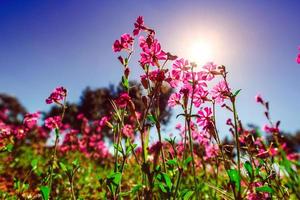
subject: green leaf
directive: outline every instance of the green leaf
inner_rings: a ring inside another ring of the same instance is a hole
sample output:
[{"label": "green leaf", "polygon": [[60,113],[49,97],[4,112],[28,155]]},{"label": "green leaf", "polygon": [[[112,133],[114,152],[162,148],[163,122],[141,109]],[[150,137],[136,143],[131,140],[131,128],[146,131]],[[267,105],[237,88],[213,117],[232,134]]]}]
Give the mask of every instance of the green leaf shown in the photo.
[{"label": "green leaf", "polygon": [[61,168],[64,172],[67,172],[68,170],[65,164],[61,162],[59,162],[59,164]]},{"label": "green leaf", "polygon": [[155,124],[157,121],[156,117],[150,114],[147,116],[147,118],[151,123]]},{"label": "green leaf", "polygon": [[122,84],[124,88],[124,89],[128,90],[129,88],[129,82],[127,78],[123,76],[122,77]]},{"label": "green leaf", "polygon": [[252,178],[253,174],[253,169],[251,163],[248,161],[247,160],[244,164],[244,168],[245,168],[250,178]]},{"label": "green leaf", "polygon": [[118,150],[118,153],[119,151],[122,155],[123,151],[121,145],[119,145],[115,143],[114,145],[113,145],[116,150]]},{"label": "green leaf", "polygon": [[40,189],[43,199],[44,200],[48,200],[49,199],[50,189],[48,186],[41,186]]},{"label": "green leaf", "polygon": [[167,193],[167,191],[164,186],[160,181],[158,184],[159,188],[163,191],[161,192]]},{"label": "green leaf", "polygon": [[239,175],[238,171],[235,169],[231,169],[226,172],[228,173],[231,183],[234,183],[236,187],[239,191],[240,187],[240,185],[241,177]]},{"label": "green leaf", "polygon": [[188,164],[192,161],[192,157],[190,155],[189,157],[185,159],[183,163],[186,168]]},{"label": "green leaf", "polygon": [[119,184],[121,180],[122,174],[119,172],[115,172],[117,173],[114,173],[107,178],[111,180],[112,180],[112,181],[115,185],[119,185]]},{"label": "green leaf", "polygon": [[163,176],[167,186],[169,190],[170,191],[172,187],[172,183],[170,178],[166,173],[162,173]]},{"label": "green leaf", "polygon": [[262,187],[257,187],[256,190],[258,192],[266,192],[272,194],[274,193],[274,191],[271,187],[267,186],[260,186]]},{"label": "green leaf", "polygon": [[194,193],[195,192],[190,190],[186,192],[185,192],[183,196],[182,195],[183,199],[184,200],[189,200],[192,196]]},{"label": "green leaf", "polygon": [[141,189],[143,185],[141,184],[137,184],[139,185],[134,186],[131,191],[131,192],[135,194],[137,192]]},{"label": "green leaf", "polygon": [[237,90],[234,94],[235,97],[240,93],[241,89]]},{"label": "green leaf", "polygon": [[35,160],[34,158],[31,162],[32,171],[33,169],[34,171],[37,167],[38,161],[37,157]]},{"label": "green leaf", "polygon": [[168,160],[166,163],[169,165],[177,165],[177,160],[175,159],[170,159],[172,160]]},{"label": "green leaf", "polygon": [[14,145],[10,143],[10,145],[9,143],[6,147],[6,149],[8,152],[12,152],[14,146],[12,146]]},{"label": "green leaf", "polygon": [[78,165],[79,167],[79,161],[77,157],[72,163],[73,165],[77,167]]}]

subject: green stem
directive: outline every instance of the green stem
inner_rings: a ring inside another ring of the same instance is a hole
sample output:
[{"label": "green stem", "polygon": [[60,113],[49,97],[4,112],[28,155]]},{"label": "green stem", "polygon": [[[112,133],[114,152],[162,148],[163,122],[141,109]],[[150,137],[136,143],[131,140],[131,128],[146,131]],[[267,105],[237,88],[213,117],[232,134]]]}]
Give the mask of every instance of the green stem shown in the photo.
[{"label": "green stem", "polygon": [[[235,137],[237,149],[237,159],[238,171],[239,177],[241,177],[241,173],[240,164],[241,164],[240,157],[240,149],[239,134],[238,130],[237,115],[236,107],[235,102],[235,97],[233,97],[235,96],[231,97],[231,100],[233,108],[234,125]],[[239,186],[238,195],[238,199],[242,198],[241,197],[241,186]]]}]

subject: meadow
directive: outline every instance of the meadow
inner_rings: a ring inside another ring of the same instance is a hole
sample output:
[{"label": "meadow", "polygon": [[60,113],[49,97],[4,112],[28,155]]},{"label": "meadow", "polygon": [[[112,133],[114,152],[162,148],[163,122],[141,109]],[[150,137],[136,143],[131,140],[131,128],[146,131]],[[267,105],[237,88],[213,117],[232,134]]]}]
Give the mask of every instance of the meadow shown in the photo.
[{"label": "meadow", "polygon": [[[82,113],[71,114],[71,107],[68,103],[68,89],[59,85],[45,99],[45,103],[55,107],[55,112],[47,116],[41,112],[27,113],[19,118],[11,115],[11,107],[2,106],[0,114],[0,199],[7,199],[137,199],[219,199],[234,200],[247,199],[251,200],[274,199],[300,199],[300,173],[299,152],[288,145],[287,140],[280,127],[280,121],[273,119],[270,112],[272,106],[261,94],[255,97],[258,107],[268,122],[264,127],[250,127],[240,120],[236,104],[243,89],[231,87],[227,76],[236,76],[228,72],[226,66],[210,62],[202,66],[163,50],[156,36],[157,31],[148,26],[141,16],[136,19],[132,33],[124,33],[111,45],[123,73],[120,88],[117,96],[105,99],[108,111],[99,118],[91,117],[96,111],[87,116]],[[177,134],[166,136],[162,127],[166,118],[166,110],[175,108],[181,111],[175,118],[182,121],[176,125]],[[230,141],[224,141],[217,125],[218,117],[216,110],[231,114],[226,122]],[[138,56],[138,65],[143,73],[138,77],[131,77],[132,56]],[[158,141],[149,144],[150,134],[155,134]],[[141,92],[136,95],[135,88],[140,88]],[[300,63],[300,53],[295,61]],[[70,120],[70,116],[77,122]]]}]

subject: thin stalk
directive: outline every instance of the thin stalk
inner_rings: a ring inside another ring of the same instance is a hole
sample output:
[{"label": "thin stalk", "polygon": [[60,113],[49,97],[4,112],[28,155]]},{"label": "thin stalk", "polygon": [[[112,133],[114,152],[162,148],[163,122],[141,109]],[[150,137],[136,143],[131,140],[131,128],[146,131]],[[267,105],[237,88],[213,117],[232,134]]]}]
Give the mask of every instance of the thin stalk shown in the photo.
[{"label": "thin stalk", "polygon": [[[241,177],[241,173],[240,164],[241,163],[240,158],[240,147],[239,136],[237,119],[237,114],[235,102],[235,97],[231,97],[231,100],[233,108],[234,125],[235,137],[237,149],[237,153],[238,171],[239,177]],[[239,187],[238,194],[238,199],[242,198],[241,197],[241,187]]]}]

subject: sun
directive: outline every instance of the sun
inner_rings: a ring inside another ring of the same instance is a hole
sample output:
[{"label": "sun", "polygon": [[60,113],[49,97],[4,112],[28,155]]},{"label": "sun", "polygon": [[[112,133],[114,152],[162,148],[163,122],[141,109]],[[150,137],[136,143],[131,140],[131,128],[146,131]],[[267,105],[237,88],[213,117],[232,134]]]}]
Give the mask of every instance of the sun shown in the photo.
[{"label": "sun", "polygon": [[204,40],[195,40],[197,41],[193,41],[190,45],[187,45],[187,57],[191,62],[195,62],[198,66],[202,66],[209,62],[213,61],[213,45],[211,42]]}]

